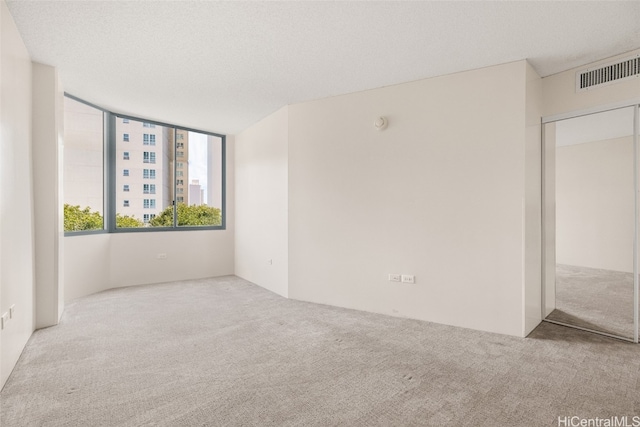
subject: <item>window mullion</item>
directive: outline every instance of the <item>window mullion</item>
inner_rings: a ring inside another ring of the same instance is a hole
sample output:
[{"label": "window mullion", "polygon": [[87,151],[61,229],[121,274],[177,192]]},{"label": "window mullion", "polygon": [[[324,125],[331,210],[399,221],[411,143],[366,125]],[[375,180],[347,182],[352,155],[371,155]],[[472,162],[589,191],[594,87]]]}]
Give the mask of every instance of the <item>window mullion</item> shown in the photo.
[{"label": "window mullion", "polygon": [[173,145],[172,149],[173,163],[173,180],[172,184],[173,192],[173,228],[177,228],[178,223],[177,212],[177,150],[177,130],[174,126],[173,131]]},{"label": "window mullion", "polygon": [[105,219],[108,232],[113,233],[116,229],[116,140],[116,121],[115,116],[111,113],[105,113],[106,124],[105,129],[105,143],[106,147],[105,154],[105,165],[104,170],[106,171],[105,188],[105,198],[106,202],[104,219]]}]

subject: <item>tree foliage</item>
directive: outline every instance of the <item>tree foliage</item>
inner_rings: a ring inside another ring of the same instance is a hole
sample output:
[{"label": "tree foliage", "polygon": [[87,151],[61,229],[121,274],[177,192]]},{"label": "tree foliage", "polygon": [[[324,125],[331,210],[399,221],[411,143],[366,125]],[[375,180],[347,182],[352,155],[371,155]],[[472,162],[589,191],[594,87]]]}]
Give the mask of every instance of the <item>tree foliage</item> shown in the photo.
[{"label": "tree foliage", "polygon": [[[103,216],[97,211],[91,211],[90,207],[86,207],[82,210],[79,205],[73,206],[65,203],[64,208],[64,231],[71,231],[98,230],[103,229]],[[116,213],[116,226],[119,228],[135,228],[144,226],[144,222],[132,216],[122,215]]]},{"label": "tree foliage", "polygon": [[138,219],[133,216],[121,215],[118,213],[116,213],[116,228],[133,228],[144,227],[144,222]]},{"label": "tree foliage", "polygon": [[[189,206],[183,203],[177,204],[178,226],[218,226],[222,224],[221,210],[218,208],[210,207],[206,205],[195,205]],[[149,222],[151,226],[158,227],[169,227],[173,226],[173,206],[169,206]]]},{"label": "tree foliage", "polygon": [[[189,206],[183,203],[177,205],[178,219],[178,226],[216,226],[222,224],[221,209],[202,205],[197,205]],[[99,212],[93,211],[88,207],[81,209],[80,206],[73,206],[65,203],[64,208],[64,231],[103,230],[103,217]],[[173,227],[173,206],[169,206],[149,222],[149,225],[153,227]],[[134,216],[122,215],[116,212],[116,228],[137,228],[145,226],[144,222]]]},{"label": "tree foliage", "polygon": [[101,229],[103,228],[103,219],[99,212],[91,212],[89,207],[82,209],[78,205],[74,206],[68,204],[64,204],[64,231],[77,231]]}]

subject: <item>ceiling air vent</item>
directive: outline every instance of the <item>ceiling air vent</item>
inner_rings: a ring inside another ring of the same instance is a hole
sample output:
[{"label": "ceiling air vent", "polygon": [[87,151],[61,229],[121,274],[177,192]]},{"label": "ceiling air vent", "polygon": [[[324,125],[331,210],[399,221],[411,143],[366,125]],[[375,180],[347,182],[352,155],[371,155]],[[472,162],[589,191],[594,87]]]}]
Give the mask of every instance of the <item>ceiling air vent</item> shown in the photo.
[{"label": "ceiling air vent", "polygon": [[635,56],[612,63],[602,65],[597,68],[590,68],[576,73],[576,92],[586,91],[593,88],[615,83],[622,81],[640,77],[640,55]]}]

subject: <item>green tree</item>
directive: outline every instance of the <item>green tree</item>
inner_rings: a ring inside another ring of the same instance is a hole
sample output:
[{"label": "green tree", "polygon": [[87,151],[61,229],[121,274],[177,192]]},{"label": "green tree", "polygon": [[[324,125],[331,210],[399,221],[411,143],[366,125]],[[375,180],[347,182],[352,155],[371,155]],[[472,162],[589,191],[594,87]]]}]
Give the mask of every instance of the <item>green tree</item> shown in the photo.
[{"label": "green tree", "polygon": [[99,212],[91,212],[89,207],[82,209],[78,205],[74,206],[68,204],[64,204],[64,231],[77,231],[101,229],[103,228],[103,219]]},{"label": "green tree", "polygon": [[116,228],[133,228],[144,227],[144,222],[138,219],[133,216],[121,215],[118,213],[116,213]]},{"label": "green tree", "polygon": [[[214,226],[222,224],[222,217],[220,208],[210,207],[206,205],[195,205],[189,206],[183,203],[177,204],[178,226]],[[169,227],[173,226],[173,206],[169,206],[150,221],[151,226],[158,227]]]},{"label": "green tree", "polygon": [[[65,203],[64,208],[64,225],[65,231],[99,230],[103,228],[103,216],[97,211],[91,212],[89,207],[82,209],[78,206],[73,206]],[[144,222],[132,216],[122,215],[116,212],[116,226],[119,228],[135,228],[144,226]]]}]

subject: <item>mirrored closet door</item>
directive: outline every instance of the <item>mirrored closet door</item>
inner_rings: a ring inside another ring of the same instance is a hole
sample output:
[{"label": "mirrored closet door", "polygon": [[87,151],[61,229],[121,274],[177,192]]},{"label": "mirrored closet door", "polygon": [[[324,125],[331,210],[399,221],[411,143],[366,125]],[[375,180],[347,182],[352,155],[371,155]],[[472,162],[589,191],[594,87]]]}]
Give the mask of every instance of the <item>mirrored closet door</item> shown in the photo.
[{"label": "mirrored closet door", "polygon": [[637,105],[545,123],[543,131],[544,161],[544,233],[545,237],[543,303],[545,320],[636,342],[638,338],[638,236]]}]

